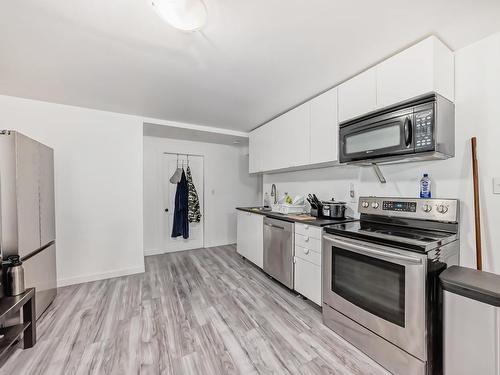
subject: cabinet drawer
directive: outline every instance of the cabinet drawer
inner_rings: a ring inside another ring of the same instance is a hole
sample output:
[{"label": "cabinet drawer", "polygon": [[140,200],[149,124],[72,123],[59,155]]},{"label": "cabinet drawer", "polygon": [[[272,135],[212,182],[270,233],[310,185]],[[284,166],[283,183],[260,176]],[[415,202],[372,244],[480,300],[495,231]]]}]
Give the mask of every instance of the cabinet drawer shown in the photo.
[{"label": "cabinet drawer", "polygon": [[316,238],[315,238],[305,235],[297,234],[296,232],[295,237],[295,245],[298,246],[302,247],[321,253],[321,240]]},{"label": "cabinet drawer", "polygon": [[310,249],[295,245],[295,256],[304,260],[306,260],[318,266],[321,266],[321,254],[318,252],[310,250]]},{"label": "cabinet drawer", "polygon": [[315,303],[321,306],[321,296],[322,292],[321,281],[321,267],[297,257],[295,260],[295,281],[294,283],[296,291]]},{"label": "cabinet drawer", "polygon": [[295,232],[304,236],[307,236],[321,240],[322,234],[322,228],[309,225],[310,224],[295,223]]}]

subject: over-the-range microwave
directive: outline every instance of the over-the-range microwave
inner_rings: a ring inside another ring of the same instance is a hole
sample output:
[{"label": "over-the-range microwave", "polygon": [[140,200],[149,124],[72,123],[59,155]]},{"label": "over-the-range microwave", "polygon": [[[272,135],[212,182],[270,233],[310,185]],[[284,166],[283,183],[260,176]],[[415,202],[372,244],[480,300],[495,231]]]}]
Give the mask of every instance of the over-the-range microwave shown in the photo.
[{"label": "over-the-range microwave", "polygon": [[431,93],[385,108],[375,111],[363,116],[340,123],[339,128],[339,163],[366,164],[391,163],[407,161],[445,159],[455,156],[455,122],[454,103],[435,93]]}]

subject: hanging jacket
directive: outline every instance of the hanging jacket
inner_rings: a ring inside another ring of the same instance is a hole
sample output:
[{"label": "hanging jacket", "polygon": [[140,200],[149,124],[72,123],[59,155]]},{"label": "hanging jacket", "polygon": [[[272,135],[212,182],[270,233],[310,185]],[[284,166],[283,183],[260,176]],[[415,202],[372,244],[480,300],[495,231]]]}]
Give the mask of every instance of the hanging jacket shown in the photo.
[{"label": "hanging jacket", "polygon": [[188,195],[189,193],[188,200],[188,219],[190,223],[199,223],[201,220],[201,216],[199,200],[197,192],[195,187],[193,181],[191,173],[189,166],[187,168],[187,173]]},{"label": "hanging jacket", "polygon": [[175,201],[174,218],[172,228],[172,232],[171,237],[174,238],[181,236],[185,239],[189,238],[188,206],[188,186],[186,176],[183,169],[181,179],[177,185],[177,188],[175,197]]}]

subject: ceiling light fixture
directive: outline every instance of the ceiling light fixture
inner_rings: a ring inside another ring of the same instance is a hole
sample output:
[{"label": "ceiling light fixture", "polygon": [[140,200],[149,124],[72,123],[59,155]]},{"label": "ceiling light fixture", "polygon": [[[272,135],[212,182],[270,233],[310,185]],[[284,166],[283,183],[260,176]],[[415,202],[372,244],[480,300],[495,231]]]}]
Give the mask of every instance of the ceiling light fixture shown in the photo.
[{"label": "ceiling light fixture", "polygon": [[183,31],[196,31],[200,29],[205,25],[207,18],[207,9],[203,1],[204,0],[149,0],[155,11],[161,18],[172,26]]}]

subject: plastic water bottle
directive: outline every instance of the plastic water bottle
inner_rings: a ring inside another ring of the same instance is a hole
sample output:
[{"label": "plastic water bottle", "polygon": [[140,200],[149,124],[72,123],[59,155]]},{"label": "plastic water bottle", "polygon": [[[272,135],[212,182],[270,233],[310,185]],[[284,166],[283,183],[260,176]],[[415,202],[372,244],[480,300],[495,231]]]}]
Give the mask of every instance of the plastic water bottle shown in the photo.
[{"label": "plastic water bottle", "polygon": [[431,198],[431,181],[428,176],[428,174],[424,174],[422,179],[420,181],[420,198]]}]

